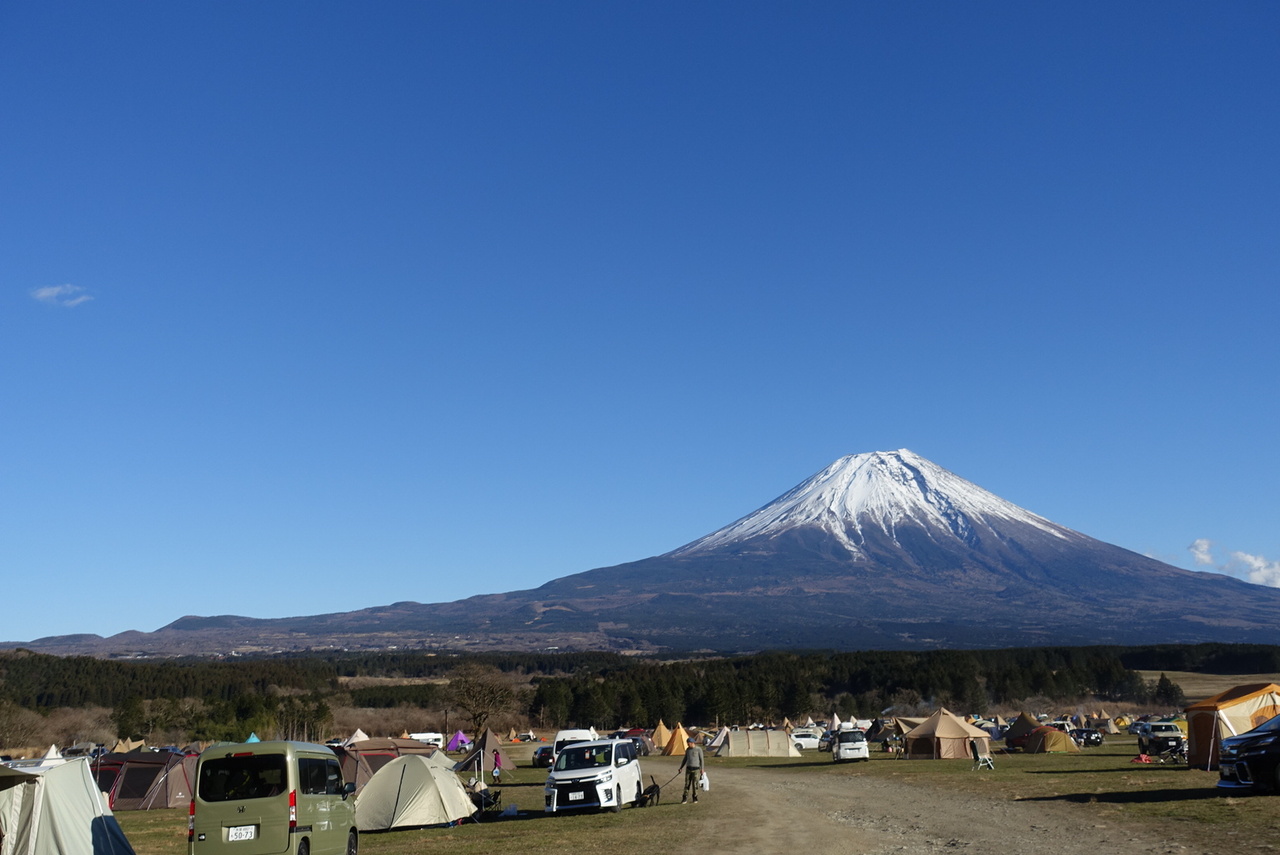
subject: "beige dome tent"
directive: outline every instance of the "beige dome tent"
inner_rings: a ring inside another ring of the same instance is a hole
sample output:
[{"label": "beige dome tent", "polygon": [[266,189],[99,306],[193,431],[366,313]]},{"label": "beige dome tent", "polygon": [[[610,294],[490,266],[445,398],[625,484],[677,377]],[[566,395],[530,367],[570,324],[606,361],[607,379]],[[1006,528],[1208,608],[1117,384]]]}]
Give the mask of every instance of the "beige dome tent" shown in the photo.
[{"label": "beige dome tent", "polygon": [[1034,729],[1028,736],[1023,749],[1025,753],[1079,753],[1080,749],[1071,737],[1057,728],[1045,725]]},{"label": "beige dome tent", "polygon": [[56,766],[24,770],[0,766],[0,855],[133,855],[133,850],[106,804],[90,772],[88,758],[78,758]]},{"label": "beige dome tent", "polygon": [[986,732],[967,723],[944,708],[941,708],[903,736],[905,756],[909,759],[966,759],[972,757],[970,742],[976,743],[980,755],[990,754],[990,738]]},{"label": "beige dome tent", "polygon": [[1186,707],[1188,726],[1188,764],[1204,768],[1216,768],[1221,738],[1242,733],[1254,728],[1280,713],[1280,687],[1273,683],[1263,683],[1238,686]]},{"label": "beige dome tent", "polygon": [[373,775],[356,801],[356,825],[361,832],[448,824],[472,816],[477,810],[456,774],[440,767],[421,755],[406,755],[392,761],[381,768]]}]

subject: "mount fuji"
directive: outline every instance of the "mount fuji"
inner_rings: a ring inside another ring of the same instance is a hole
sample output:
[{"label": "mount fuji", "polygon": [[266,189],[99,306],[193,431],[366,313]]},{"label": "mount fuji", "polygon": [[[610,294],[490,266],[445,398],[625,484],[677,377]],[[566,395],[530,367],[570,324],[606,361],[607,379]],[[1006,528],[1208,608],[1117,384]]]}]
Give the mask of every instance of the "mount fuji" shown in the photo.
[{"label": "mount fuji", "polygon": [[25,646],[56,652],[198,652],[299,649],[309,647],[433,647],[455,649],[570,649],[747,651],[768,648],[888,649],[1224,641],[1280,644],[1280,591],[1216,574],[1183,570],[1070,530],[1011,503],[905,449],[845,456],[748,516],[661,556],[562,577],[534,589],[430,605],[407,602],[364,610],[301,618],[185,617],[153,633],[126,633],[106,639],[86,635],[42,639]]}]

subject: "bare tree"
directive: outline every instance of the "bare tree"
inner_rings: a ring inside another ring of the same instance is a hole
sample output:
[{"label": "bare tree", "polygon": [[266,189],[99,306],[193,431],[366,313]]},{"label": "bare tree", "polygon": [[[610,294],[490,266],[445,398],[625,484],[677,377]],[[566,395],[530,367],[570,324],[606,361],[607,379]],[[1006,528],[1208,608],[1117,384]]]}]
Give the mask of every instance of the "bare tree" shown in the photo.
[{"label": "bare tree", "polygon": [[490,719],[496,715],[512,712],[516,699],[516,694],[509,679],[496,668],[466,662],[451,673],[447,689],[449,699],[471,722],[474,731],[478,732],[484,729]]}]

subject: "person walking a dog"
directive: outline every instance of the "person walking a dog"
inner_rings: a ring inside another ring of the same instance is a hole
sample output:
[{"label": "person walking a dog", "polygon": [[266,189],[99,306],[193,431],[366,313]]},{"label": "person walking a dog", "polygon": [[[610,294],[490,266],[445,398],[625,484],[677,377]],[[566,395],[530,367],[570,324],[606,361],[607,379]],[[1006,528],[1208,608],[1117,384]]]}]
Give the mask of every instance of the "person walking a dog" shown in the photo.
[{"label": "person walking a dog", "polygon": [[702,747],[697,745],[693,737],[689,737],[684,755],[678,771],[685,770],[685,784],[681,804],[687,804],[691,792],[693,804],[698,802],[698,794],[704,763],[704,751]]}]

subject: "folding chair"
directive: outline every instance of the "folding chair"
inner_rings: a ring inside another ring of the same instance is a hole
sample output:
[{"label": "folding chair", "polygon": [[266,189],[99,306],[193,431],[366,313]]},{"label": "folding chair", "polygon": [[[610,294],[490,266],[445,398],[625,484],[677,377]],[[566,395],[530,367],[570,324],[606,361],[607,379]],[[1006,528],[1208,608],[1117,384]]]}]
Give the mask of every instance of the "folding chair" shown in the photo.
[{"label": "folding chair", "polygon": [[973,770],[979,770],[983,768],[994,770],[994,762],[991,753],[981,753],[975,740],[970,739],[970,744],[971,754],[975,763]]}]

